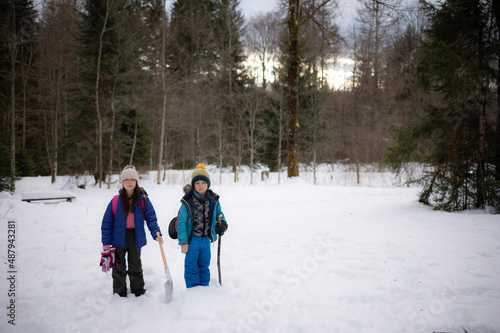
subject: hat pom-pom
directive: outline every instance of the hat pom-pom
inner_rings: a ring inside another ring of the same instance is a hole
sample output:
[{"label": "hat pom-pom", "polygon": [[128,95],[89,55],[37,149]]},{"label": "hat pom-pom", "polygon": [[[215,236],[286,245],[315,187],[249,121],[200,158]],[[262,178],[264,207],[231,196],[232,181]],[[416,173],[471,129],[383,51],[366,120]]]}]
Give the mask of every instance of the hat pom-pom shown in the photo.
[{"label": "hat pom-pom", "polygon": [[196,169],[205,169],[206,171],[206,168],[204,164],[201,163],[197,165]]}]

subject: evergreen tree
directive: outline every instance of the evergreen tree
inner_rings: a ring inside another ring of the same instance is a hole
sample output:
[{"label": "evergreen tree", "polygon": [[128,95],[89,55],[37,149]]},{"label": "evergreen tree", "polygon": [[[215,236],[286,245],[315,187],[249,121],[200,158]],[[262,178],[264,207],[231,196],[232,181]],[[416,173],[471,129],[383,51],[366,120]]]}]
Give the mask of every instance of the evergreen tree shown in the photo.
[{"label": "evergreen tree", "polygon": [[494,29],[491,5],[484,1],[472,0],[451,0],[442,4],[439,9],[427,3],[426,9],[430,17],[431,25],[427,32],[427,37],[419,51],[419,64],[417,70],[417,84],[426,94],[435,94],[437,102],[424,106],[424,115],[407,129],[393,128],[397,144],[389,153],[387,159],[399,171],[404,162],[415,161],[423,162],[429,167],[426,175],[420,180],[423,185],[423,190],[420,195],[420,201],[440,209],[451,211],[490,206],[500,208],[499,191],[500,183],[494,177],[494,153],[496,144],[493,119],[495,94],[494,89],[495,75],[498,71],[498,53],[493,46],[498,44],[498,31]]},{"label": "evergreen tree", "polygon": [[170,27],[175,42],[168,50],[168,61],[170,74],[179,78],[180,85],[178,89],[179,103],[178,112],[183,112],[182,120],[187,126],[183,134],[188,153],[183,159],[201,160],[222,155],[213,148],[230,145],[234,170],[241,160],[241,148],[242,142],[241,125],[238,112],[242,109],[241,97],[248,80],[243,64],[245,58],[241,40],[244,21],[238,7],[239,1],[231,0],[176,0],[172,7]]},{"label": "evergreen tree", "polygon": [[199,80],[213,78],[215,70],[217,56],[214,42],[215,38],[214,33],[215,1],[211,0],[176,0],[172,6],[171,23],[171,28],[176,42],[169,51],[169,69],[176,72],[180,71],[183,79],[190,80]]},{"label": "evergreen tree", "polygon": [[[230,143],[231,149],[232,163],[233,171],[235,175],[234,180],[238,180],[237,169],[244,157],[240,148],[243,144],[243,136],[241,133],[247,122],[241,119],[242,117],[246,119],[251,119],[248,114],[244,116],[241,111],[245,109],[245,105],[259,105],[253,101],[242,101],[247,98],[258,99],[258,94],[245,94],[246,87],[251,83],[243,64],[246,59],[244,52],[242,40],[244,20],[240,10],[238,10],[239,4],[239,0],[218,0],[216,3],[216,31],[218,50],[218,90],[220,98],[222,116],[221,120],[225,119],[222,125],[228,129],[225,132],[225,141]],[[251,113],[261,110],[254,110],[252,111],[247,109]],[[255,153],[253,149],[250,149],[251,154]],[[248,141],[249,147],[254,145]]]},{"label": "evergreen tree", "polygon": [[33,162],[29,153],[26,149],[27,145],[26,120],[27,115],[32,107],[29,97],[32,92],[33,83],[31,69],[32,63],[35,55],[33,51],[37,36],[36,12],[32,0],[7,0],[0,3],[0,117],[7,130],[0,132],[0,155],[5,156],[10,156],[10,158],[3,158],[0,164],[0,184],[6,184],[6,178],[10,178],[10,191],[15,192],[15,180],[17,176],[32,175],[34,171]]},{"label": "evergreen tree", "polygon": [[213,117],[209,117],[209,111],[213,109],[216,81],[217,54],[215,32],[215,15],[216,11],[215,0],[178,0],[173,3],[170,22],[170,28],[174,42],[169,45],[167,62],[169,71],[168,75],[176,77],[178,81],[177,93],[178,97],[178,104],[175,108],[177,112],[182,114],[177,125],[183,127],[174,129],[181,138],[181,148],[176,159],[187,160],[201,160],[209,149],[207,131],[214,126],[205,126],[212,123]]},{"label": "evergreen tree", "polygon": [[[147,125],[139,119],[144,119],[143,110],[141,102],[144,84],[143,55],[147,51],[148,31],[144,14],[148,7],[147,2],[123,0],[117,1],[108,1],[87,0],[84,4],[84,10],[79,13],[78,32],[75,37],[76,43],[75,52],[79,59],[80,69],[77,79],[78,91],[72,91],[71,107],[75,116],[69,123],[69,130],[63,149],[67,171],[72,172],[90,171],[99,174],[98,180],[103,180],[103,173],[114,160],[104,161],[103,156],[117,155],[118,165],[130,161],[131,155],[139,150],[150,151],[150,141],[137,140],[146,136],[136,136]],[[140,160],[133,160],[140,165],[149,162],[145,154]],[[127,141],[131,146],[122,143]],[[133,120],[128,119],[133,114]],[[131,127],[124,131],[124,127]]]}]

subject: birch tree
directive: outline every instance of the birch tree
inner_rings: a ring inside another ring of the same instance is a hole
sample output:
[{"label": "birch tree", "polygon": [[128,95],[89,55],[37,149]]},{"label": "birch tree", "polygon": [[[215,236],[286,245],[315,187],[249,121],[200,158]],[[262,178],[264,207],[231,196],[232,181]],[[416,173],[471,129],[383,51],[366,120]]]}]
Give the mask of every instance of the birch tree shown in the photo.
[{"label": "birch tree", "polygon": [[280,24],[278,15],[274,12],[270,12],[252,17],[247,25],[246,34],[246,44],[248,48],[248,52],[253,56],[257,58],[259,63],[262,79],[262,87],[265,91],[267,87],[268,81],[267,77],[269,72],[273,70],[273,68],[269,68],[272,64],[277,56],[278,46],[278,39]]}]

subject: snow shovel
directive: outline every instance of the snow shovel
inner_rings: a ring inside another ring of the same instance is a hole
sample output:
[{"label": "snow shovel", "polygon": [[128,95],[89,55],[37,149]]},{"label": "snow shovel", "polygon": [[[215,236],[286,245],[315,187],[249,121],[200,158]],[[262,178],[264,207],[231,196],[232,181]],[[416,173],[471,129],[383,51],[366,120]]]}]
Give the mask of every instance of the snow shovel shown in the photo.
[{"label": "snow shovel", "polygon": [[[221,274],[220,257],[221,239],[221,235],[218,235],[218,245],[217,260],[218,274],[219,284],[222,285]],[[222,214],[218,216],[217,223],[219,225],[221,225],[221,220],[223,215]]]},{"label": "snow shovel", "polygon": [[[167,265],[166,258],[164,252],[163,247],[161,243],[159,243],[160,248],[164,265],[165,269],[166,278],[165,287],[165,299],[168,304],[171,301],[173,293],[173,284],[169,269]],[[157,237],[159,237],[161,233],[157,232]]]}]

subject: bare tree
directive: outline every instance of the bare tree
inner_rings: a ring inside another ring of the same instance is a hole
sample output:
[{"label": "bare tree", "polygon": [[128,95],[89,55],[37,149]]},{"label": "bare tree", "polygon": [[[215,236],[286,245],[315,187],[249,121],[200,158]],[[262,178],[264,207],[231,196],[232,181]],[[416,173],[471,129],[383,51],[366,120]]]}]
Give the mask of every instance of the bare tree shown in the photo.
[{"label": "bare tree", "polygon": [[258,15],[251,18],[246,30],[246,43],[250,54],[257,57],[261,68],[260,68],[262,75],[262,86],[265,90],[267,86],[267,79],[268,65],[275,58],[278,47],[279,21],[278,13],[274,12],[267,13]]},{"label": "bare tree", "polygon": [[380,82],[381,59],[381,52],[387,31],[388,28],[395,24],[398,17],[396,13],[399,8],[400,0],[387,0],[383,1],[377,0],[361,0],[362,8],[358,10],[359,15],[358,19],[361,24],[361,32],[365,39],[371,46],[371,56],[369,60],[371,64],[371,69],[370,74],[372,78],[371,80],[373,88],[372,88],[375,93],[378,91]]},{"label": "bare tree", "polygon": [[261,135],[260,136],[259,131],[258,120],[258,115],[262,110],[262,105],[260,93],[258,89],[252,89],[249,94],[245,96],[246,102],[246,111],[244,115],[241,115],[245,118],[243,120],[245,132],[249,155],[249,159],[251,176],[250,183],[253,184],[253,175],[255,159],[257,154],[258,149],[261,145],[260,141]]},{"label": "bare tree", "polygon": [[302,123],[306,125],[307,131],[302,137],[303,141],[302,147],[308,147],[304,151],[304,156],[312,163],[315,185],[317,167],[320,160],[320,152],[327,139],[324,133],[325,122],[324,115],[326,107],[326,97],[329,87],[326,73],[337,57],[341,40],[338,31],[338,26],[334,24],[335,15],[333,2],[317,7],[316,1],[311,1],[304,4],[304,11],[308,14],[316,11],[302,28],[303,32],[303,36],[308,52],[303,54],[301,57],[304,75],[308,78],[307,84],[302,84],[303,90],[300,94],[304,100],[302,119]]},{"label": "bare tree", "polygon": [[299,42],[300,34],[300,0],[289,0],[288,19],[289,49],[288,61],[287,96],[288,128],[287,142],[288,158],[288,177],[299,177],[298,158],[298,132],[300,127],[298,109],[299,109],[298,92],[298,85],[300,65]]},{"label": "bare tree", "polygon": [[166,7],[166,0],[163,3],[163,9],[164,15],[161,23],[162,25],[162,36],[161,40],[162,42],[161,65],[161,75],[163,98],[161,118],[161,126],[159,142],[159,147],[157,165],[157,184],[161,184],[161,178],[160,178],[163,159],[163,155],[165,136],[165,127],[167,108],[167,97],[166,74],[166,63],[165,59],[166,51],[167,26]]},{"label": "bare tree", "polygon": [[77,68],[76,59],[71,50],[72,35],[76,10],[76,0],[51,0],[43,4],[40,23],[39,40],[37,49],[38,59],[36,66],[38,66],[38,98],[39,108],[43,111],[45,145],[47,154],[47,158],[51,172],[51,182],[55,183],[58,172],[59,146],[61,125],[67,118],[67,110],[64,95],[71,82],[71,74]]},{"label": "bare tree", "polygon": [[231,0],[227,1],[225,10],[226,12],[226,18],[225,22],[227,26],[226,27],[228,34],[227,43],[228,41],[228,46],[224,57],[226,60],[224,63],[226,64],[228,76],[227,78],[228,82],[228,103],[230,118],[232,125],[231,127],[233,152],[233,162],[234,182],[238,182],[238,169],[239,165],[238,161],[239,159],[237,154],[236,145],[237,143],[235,139],[235,106],[233,94],[233,82],[232,77],[233,63],[232,54],[233,50],[232,45],[233,25],[230,8]]},{"label": "bare tree", "polygon": [[102,29],[100,34],[99,43],[99,48],[97,62],[96,75],[95,88],[94,86],[95,96],[95,105],[98,123],[97,124],[98,148],[99,150],[97,158],[98,164],[99,184],[99,188],[102,188],[103,168],[103,117],[101,113],[99,95],[99,86],[101,74],[101,58],[103,46],[103,37],[106,30],[107,23],[110,13],[110,9],[109,0],[106,0],[106,11]]},{"label": "bare tree", "polygon": [[[279,91],[278,93],[273,95],[272,98],[278,101],[277,107],[272,107],[272,111],[276,118],[278,125],[278,144],[277,151],[278,173],[278,184],[280,184],[281,179],[282,159],[281,157],[283,149],[282,147],[283,143],[283,136],[285,129],[284,123],[286,110],[284,97],[284,91]],[[283,89],[281,85],[279,85],[279,89]]]},{"label": "bare tree", "polygon": [[[262,76],[262,89],[266,90],[268,83],[267,75],[270,71],[274,77],[274,82],[279,81],[280,72],[276,66],[278,57],[279,41],[283,33],[283,27],[279,12],[272,12],[253,16],[247,26],[246,42],[248,51],[251,57],[256,57],[259,64],[259,70]],[[272,91],[270,97],[274,102],[270,103],[270,107],[275,117],[278,127],[278,132],[277,136],[278,144],[277,152],[278,175],[278,184],[280,181],[282,164],[281,157],[283,149],[284,118],[286,110],[283,91],[277,93]],[[278,89],[282,89],[283,85],[277,85]]]},{"label": "bare tree", "polygon": [[10,189],[13,194],[15,191],[16,163],[16,59],[18,52],[19,48],[18,43],[18,38],[16,28],[16,9],[15,2],[12,6],[12,29],[10,33],[9,44],[9,54],[11,61],[11,83],[10,87],[11,97],[11,105],[10,124],[11,136],[10,141],[11,165],[11,184]]}]

